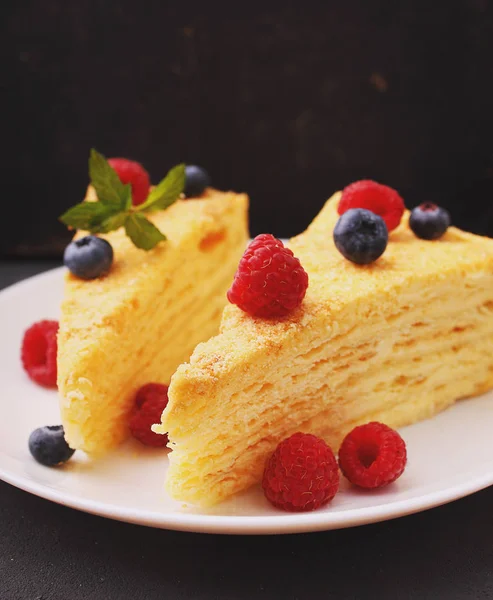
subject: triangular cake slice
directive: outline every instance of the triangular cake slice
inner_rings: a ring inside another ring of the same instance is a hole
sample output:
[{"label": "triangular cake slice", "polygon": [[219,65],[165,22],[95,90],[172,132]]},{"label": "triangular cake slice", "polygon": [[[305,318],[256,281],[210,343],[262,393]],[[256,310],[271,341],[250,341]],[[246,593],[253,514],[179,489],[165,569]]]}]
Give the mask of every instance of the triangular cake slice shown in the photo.
[{"label": "triangular cake slice", "polygon": [[[81,280],[68,273],[66,277],[58,342],[58,383],[62,419],[69,446],[97,455],[119,444],[127,435],[129,415],[136,390],[147,382],[169,383],[172,374],[180,363],[188,360],[195,346],[218,332],[222,311],[226,303],[226,293],[248,239],[248,199],[246,195],[208,189],[200,198],[180,200],[165,210],[150,214],[149,219],[167,236],[167,240],[149,252],[137,249],[121,229],[104,236],[113,246],[115,258],[108,276],[90,281]],[[88,200],[95,198],[90,188]]]},{"label": "triangular cake slice", "polygon": [[360,267],[344,259],[334,246],[332,232],[338,217],[339,192],[331,198],[305,233],[291,240],[289,245],[309,275],[309,285],[303,305],[285,320],[255,319],[231,305],[225,309],[220,334],[197,347],[188,364],[182,364],[172,378],[167,409],[163,412],[161,432],[168,432],[171,450],[166,489],[176,499],[204,505],[216,503],[260,480],[266,458],[281,440],[299,430],[321,436],[337,451],[343,436],[356,425],[376,419],[397,428],[432,416],[461,398],[477,395],[493,387],[493,241],[452,228],[438,241],[418,240],[408,227],[408,212],[399,228],[392,233],[385,254],[373,264]]}]

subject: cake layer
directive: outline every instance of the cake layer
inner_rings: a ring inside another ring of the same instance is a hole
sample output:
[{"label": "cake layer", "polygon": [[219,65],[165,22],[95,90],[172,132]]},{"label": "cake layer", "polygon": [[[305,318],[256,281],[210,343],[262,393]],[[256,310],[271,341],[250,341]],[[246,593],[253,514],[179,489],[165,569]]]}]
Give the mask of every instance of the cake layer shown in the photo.
[{"label": "cake layer", "polygon": [[96,456],[120,443],[128,433],[128,417],[136,390],[149,381],[167,383],[178,365],[189,358],[196,344],[217,332],[228,289],[247,240],[247,196],[210,190],[203,198],[179,201],[166,210],[151,215],[151,219],[169,238],[149,253],[135,248],[121,230],[105,235],[114,248],[115,260],[111,271],[106,277],[90,281],[81,281],[67,274],[59,336],[58,381],[62,419],[69,444]]},{"label": "cake layer", "polygon": [[221,334],[196,349],[188,365],[181,365],[171,381],[169,406],[163,415],[162,430],[168,431],[172,448],[166,488],[178,499],[203,504],[215,503],[259,480],[265,460],[280,440],[299,429],[321,435],[337,450],[342,437],[353,425],[375,419],[397,427],[431,416],[462,397],[472,396],[493,387],[493,241],[452,229],[438,242],[426,242],[416,239],[404,224],[392,234],[386,254],[376,263],[362,268],[344,260],[333,246],[331,231],[336,221],[338,196],[329,202],[307,232],[292,241],[291,247],[309,273],[310,283],[304,305],[287,320],[255,320],[232,306],[225,309]]}]

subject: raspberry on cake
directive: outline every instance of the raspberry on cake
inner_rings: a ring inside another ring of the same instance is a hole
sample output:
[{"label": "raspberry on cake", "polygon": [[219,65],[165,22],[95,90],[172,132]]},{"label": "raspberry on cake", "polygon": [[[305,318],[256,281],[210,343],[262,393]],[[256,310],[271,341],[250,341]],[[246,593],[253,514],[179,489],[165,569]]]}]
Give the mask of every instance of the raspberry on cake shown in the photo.
[{"label": "raspberry on cake", "polygon": [[267,318],[285,316],[301,304],[308,286],[308,276],[298,260],[290,249],[284,247],[283,243],[269,234],[261,234],[250,243],[240,261],[232,286],[228,292],[228,300],[252,316]]},{"label": "raspberry on cake", "polygon": [[389,232],[397,228],[400,223],[405,210],[405,205],[403,200],[396,190],[371,180],[362,180],[351,183],[343,191],[338,206],[338,211],[340,216],[350,209],[360,208],[368,210],[382,217],[387,227]]},{"label": "raspberry on cake", "polygon": [[123,184],[130,183],[132,190],[132,204],[136,206],[145,202],[150,190],[150,179],[148,173],[140,163],[124,158],[109,158],[108,162],[118,175]]},{"label": "raspberry on cake", "polygon": [[345,435],[356,426],[375,420],[396,428],[433,416],[459,399],[477,395],[493,387],[493,240],[466,233],[451,226],[441,238],[432,242],[417,238],[408,226],[408,213],[390,237],[385,253],[373,264],[359,266],[343,258],[335,246],[333,236],[341,194],[336,192],[305,232],[288,243],[311,280],[302,304],[285,318],[258,319],[231,305],[224,310],[220,334],[197,347],[188,363],[181,365],[173,375],[169,389],[169,401],[158,430],[168,433],[172,448],[166,486],[171,495],[180,500],[210,506],[261,480],[265,462],[282,440],[299,431],[321,437],[331,448],[338,448]]}]

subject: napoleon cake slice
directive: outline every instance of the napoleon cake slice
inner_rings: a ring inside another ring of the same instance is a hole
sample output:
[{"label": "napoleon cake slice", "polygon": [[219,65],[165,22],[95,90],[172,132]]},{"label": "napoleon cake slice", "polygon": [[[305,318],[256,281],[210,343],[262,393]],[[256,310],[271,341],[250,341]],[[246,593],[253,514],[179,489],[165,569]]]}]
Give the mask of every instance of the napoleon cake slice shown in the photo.
[{"label": "napoleon cake slice", "polygon": [[260,481],[265,461],[280,441],[298,430],[323,437],[336,452],[344,435],[356,425],[376,420],[397,428],[431,417],[460,399],[477,395],[493,388],[493,240],[469,234],[451,226],[440,240],[430,242],[417,238],[409,228],[407,212],[401,225],[391,233],[387,249],[379,260],[363,267],[344,259],[334,245],[333,230],[339,216],[337,210],[341,194],[336,192],[305,232],[288,244],[309,275],[309,286],[303,304],[283,319],[257,319],[230,304],[224,311],[220,334],[197,347],[188,363],[181,365],[172,377],[168,403],[158,430],[168,433],[171,449],[166,488],[175,499],[210,506]]},{"label": "napoleon cake slice", "polygon": [[[168,239],[149,252],[137,249],[121,229],[102,236],[110,242],[116,258],[108,275],[89,281],[79,279],[70,274],[66,275],[58,342],[58,382],[61,412],[66,438],[71,447],[83,450],[92,455],[99,455],[118,445],[128,435],[128,422],[136,391],[144,384],[151,382],[169,383],[171,376],[179,364],[187,360],[198,343],[217,333],[223,308],[226,303],[226,293],[248,239],[247,211],[249,198],[245,195],[208,189],[200,198],[180,199],[168,208],[150,214],[149,219]],[[90,190],[89,199],[94,199],[94,192]]]}]

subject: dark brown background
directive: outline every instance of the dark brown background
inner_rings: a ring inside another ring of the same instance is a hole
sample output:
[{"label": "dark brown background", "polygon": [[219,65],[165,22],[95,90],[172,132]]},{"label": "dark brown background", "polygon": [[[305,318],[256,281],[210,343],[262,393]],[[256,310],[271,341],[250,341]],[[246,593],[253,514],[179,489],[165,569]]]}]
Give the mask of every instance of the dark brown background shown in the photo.
[{"label": "dark brown background", "polygon": [[371,177],[399,188],[410,207],[424,200],[436,200],[451,209],[455,223],[468,229],[493,235],[493,3],[489,0],[458,0],[453,2],[371,1],[272,3],[204,2],[27,0],[3,4],[2,39],[4,102],[2,200],[4,215],[0,255],[59,255],[68,236],[55,217],[82,197],[87,183],[87,156],[92,145],[108,156],[123,155],[142,161],[157,181],[178,160],[206,165],[217,187],[249,191],[252,198],[251,229],[254,234],[267,230],[286,237],[302,229],[334,190],[357,178]]}]

